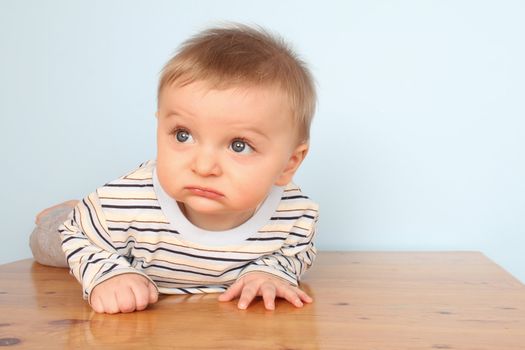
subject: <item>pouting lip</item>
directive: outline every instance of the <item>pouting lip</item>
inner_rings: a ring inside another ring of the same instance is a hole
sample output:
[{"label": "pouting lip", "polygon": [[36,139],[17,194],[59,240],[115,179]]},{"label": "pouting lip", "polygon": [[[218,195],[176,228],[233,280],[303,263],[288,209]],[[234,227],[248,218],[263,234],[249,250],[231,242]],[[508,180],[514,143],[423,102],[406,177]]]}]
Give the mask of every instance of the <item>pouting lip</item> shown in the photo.
[{"label": "pouting lip", "polygon": [[186,186],[185,189],[197,194],[207,197],[225,197],[223,196],[225,195],[220,192],[210,188],[208,188],[197,186]]}]

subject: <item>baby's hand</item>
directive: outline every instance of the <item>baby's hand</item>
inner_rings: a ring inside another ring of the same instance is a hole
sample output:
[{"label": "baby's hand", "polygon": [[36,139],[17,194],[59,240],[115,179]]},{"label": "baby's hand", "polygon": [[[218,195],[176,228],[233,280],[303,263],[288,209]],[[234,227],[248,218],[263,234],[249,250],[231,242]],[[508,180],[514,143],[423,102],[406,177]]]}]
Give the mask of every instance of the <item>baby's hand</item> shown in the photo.
[{"label": "baby's hand", "polygon": [[296,307],[303,307],[303,302],[310,303],[314,300],[300,289],[291,285],[280,279],[269,274],[260,272],[250,272],[243,276],[228,288],[229,289],[219,296],[219,301],[230,301],[239,296],[238,309],[246,309],[256,296],[262,296],[267,310],[275,310],[275,298],[278,297],[285,299]]},{"label": "baby's hand", "polygon": [[156,288],[146,277],[133,273],[127,273],[113,277],[97,285],[91,292],[90,299],[92,308],[98,313],[107,313],[112,314],[121,312],[125,313],[144,310],[148,305],[157,302],[158,298],[158,293]]}]

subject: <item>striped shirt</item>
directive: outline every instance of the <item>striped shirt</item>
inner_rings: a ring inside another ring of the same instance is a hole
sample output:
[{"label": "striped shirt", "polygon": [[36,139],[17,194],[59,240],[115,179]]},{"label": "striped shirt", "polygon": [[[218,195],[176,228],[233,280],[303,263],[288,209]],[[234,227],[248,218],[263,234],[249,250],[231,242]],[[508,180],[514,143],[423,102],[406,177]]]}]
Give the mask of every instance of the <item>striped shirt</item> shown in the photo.
[{"label": "striped shirt", "polygon": [[71,273],[82,283],[84,298],[88,298],[93,288],[100,283],[119,274],[136,273],[145,276],[158,288],[159,292],[169,294],[204,293],[222,292],[244,274],[255,271],[268,273],[297,285],[300,277],[312,264],[316,254],[313,241],[318,215],[318,205],[305,196],[296,185],[290,184],[284,187],[274,187],[253,216],[246,222],[230,230],[217,232],[203,230],[190,223],[181,212],[175,200],[166,194],[158,182],[155,171],[156,161],[149,161],[128,174],[101,187],[80,201],[65,223],[58,228]]}]

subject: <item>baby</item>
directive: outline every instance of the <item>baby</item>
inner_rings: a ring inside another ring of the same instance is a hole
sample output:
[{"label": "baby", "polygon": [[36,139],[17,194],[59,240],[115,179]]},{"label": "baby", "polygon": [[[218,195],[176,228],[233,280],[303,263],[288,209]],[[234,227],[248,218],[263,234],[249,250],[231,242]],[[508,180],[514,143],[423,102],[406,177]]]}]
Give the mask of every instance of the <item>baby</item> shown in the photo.
[{"label": "baby", "polygon": [[309,130],[315,107],[315,89],[310,72],[283,41],[263,30],[242,25],[232,25],[205,30],[185,42],[162,70],[158,87],[157,132],[157,159],[147,162],[124,176],[101,187],[79,202],[59,230],[65,255],[72,274],[81,282],[84,296],[97,313],[130,312],[143,309],[157,301],[158,293],[174,294],[189,293],[221,293],[219,301],[230,301],[239,297],[238,307],[243,310],[258,296],[262,297],[266,309],[274,310],[276,298],[282,298],[299,308],[313,299],[298,287],[299,278],[312,264],[316,254],[313,241],[318,215],[318,205],[309,199],[291,180],[309,149]]}]

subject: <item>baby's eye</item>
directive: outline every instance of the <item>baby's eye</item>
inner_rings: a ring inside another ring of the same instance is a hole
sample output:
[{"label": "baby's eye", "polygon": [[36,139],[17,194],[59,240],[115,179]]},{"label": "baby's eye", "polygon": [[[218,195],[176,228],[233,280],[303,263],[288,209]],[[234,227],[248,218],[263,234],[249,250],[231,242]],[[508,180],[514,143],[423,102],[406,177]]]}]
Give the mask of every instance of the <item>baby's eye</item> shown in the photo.
[{"label": "baby's eye", "polygon": [[242,140],[234,140],[230,145],[230,149],[236,153],[243,154],[248,154],[253,152],[253,149],[246,141]]},{"label": "baby's eye", "polygon": [[182,143],[186,143],[194,141],[192,136],[188,131],[183,129],[180,129],[175,131],[175,136],[178,142]]}]

